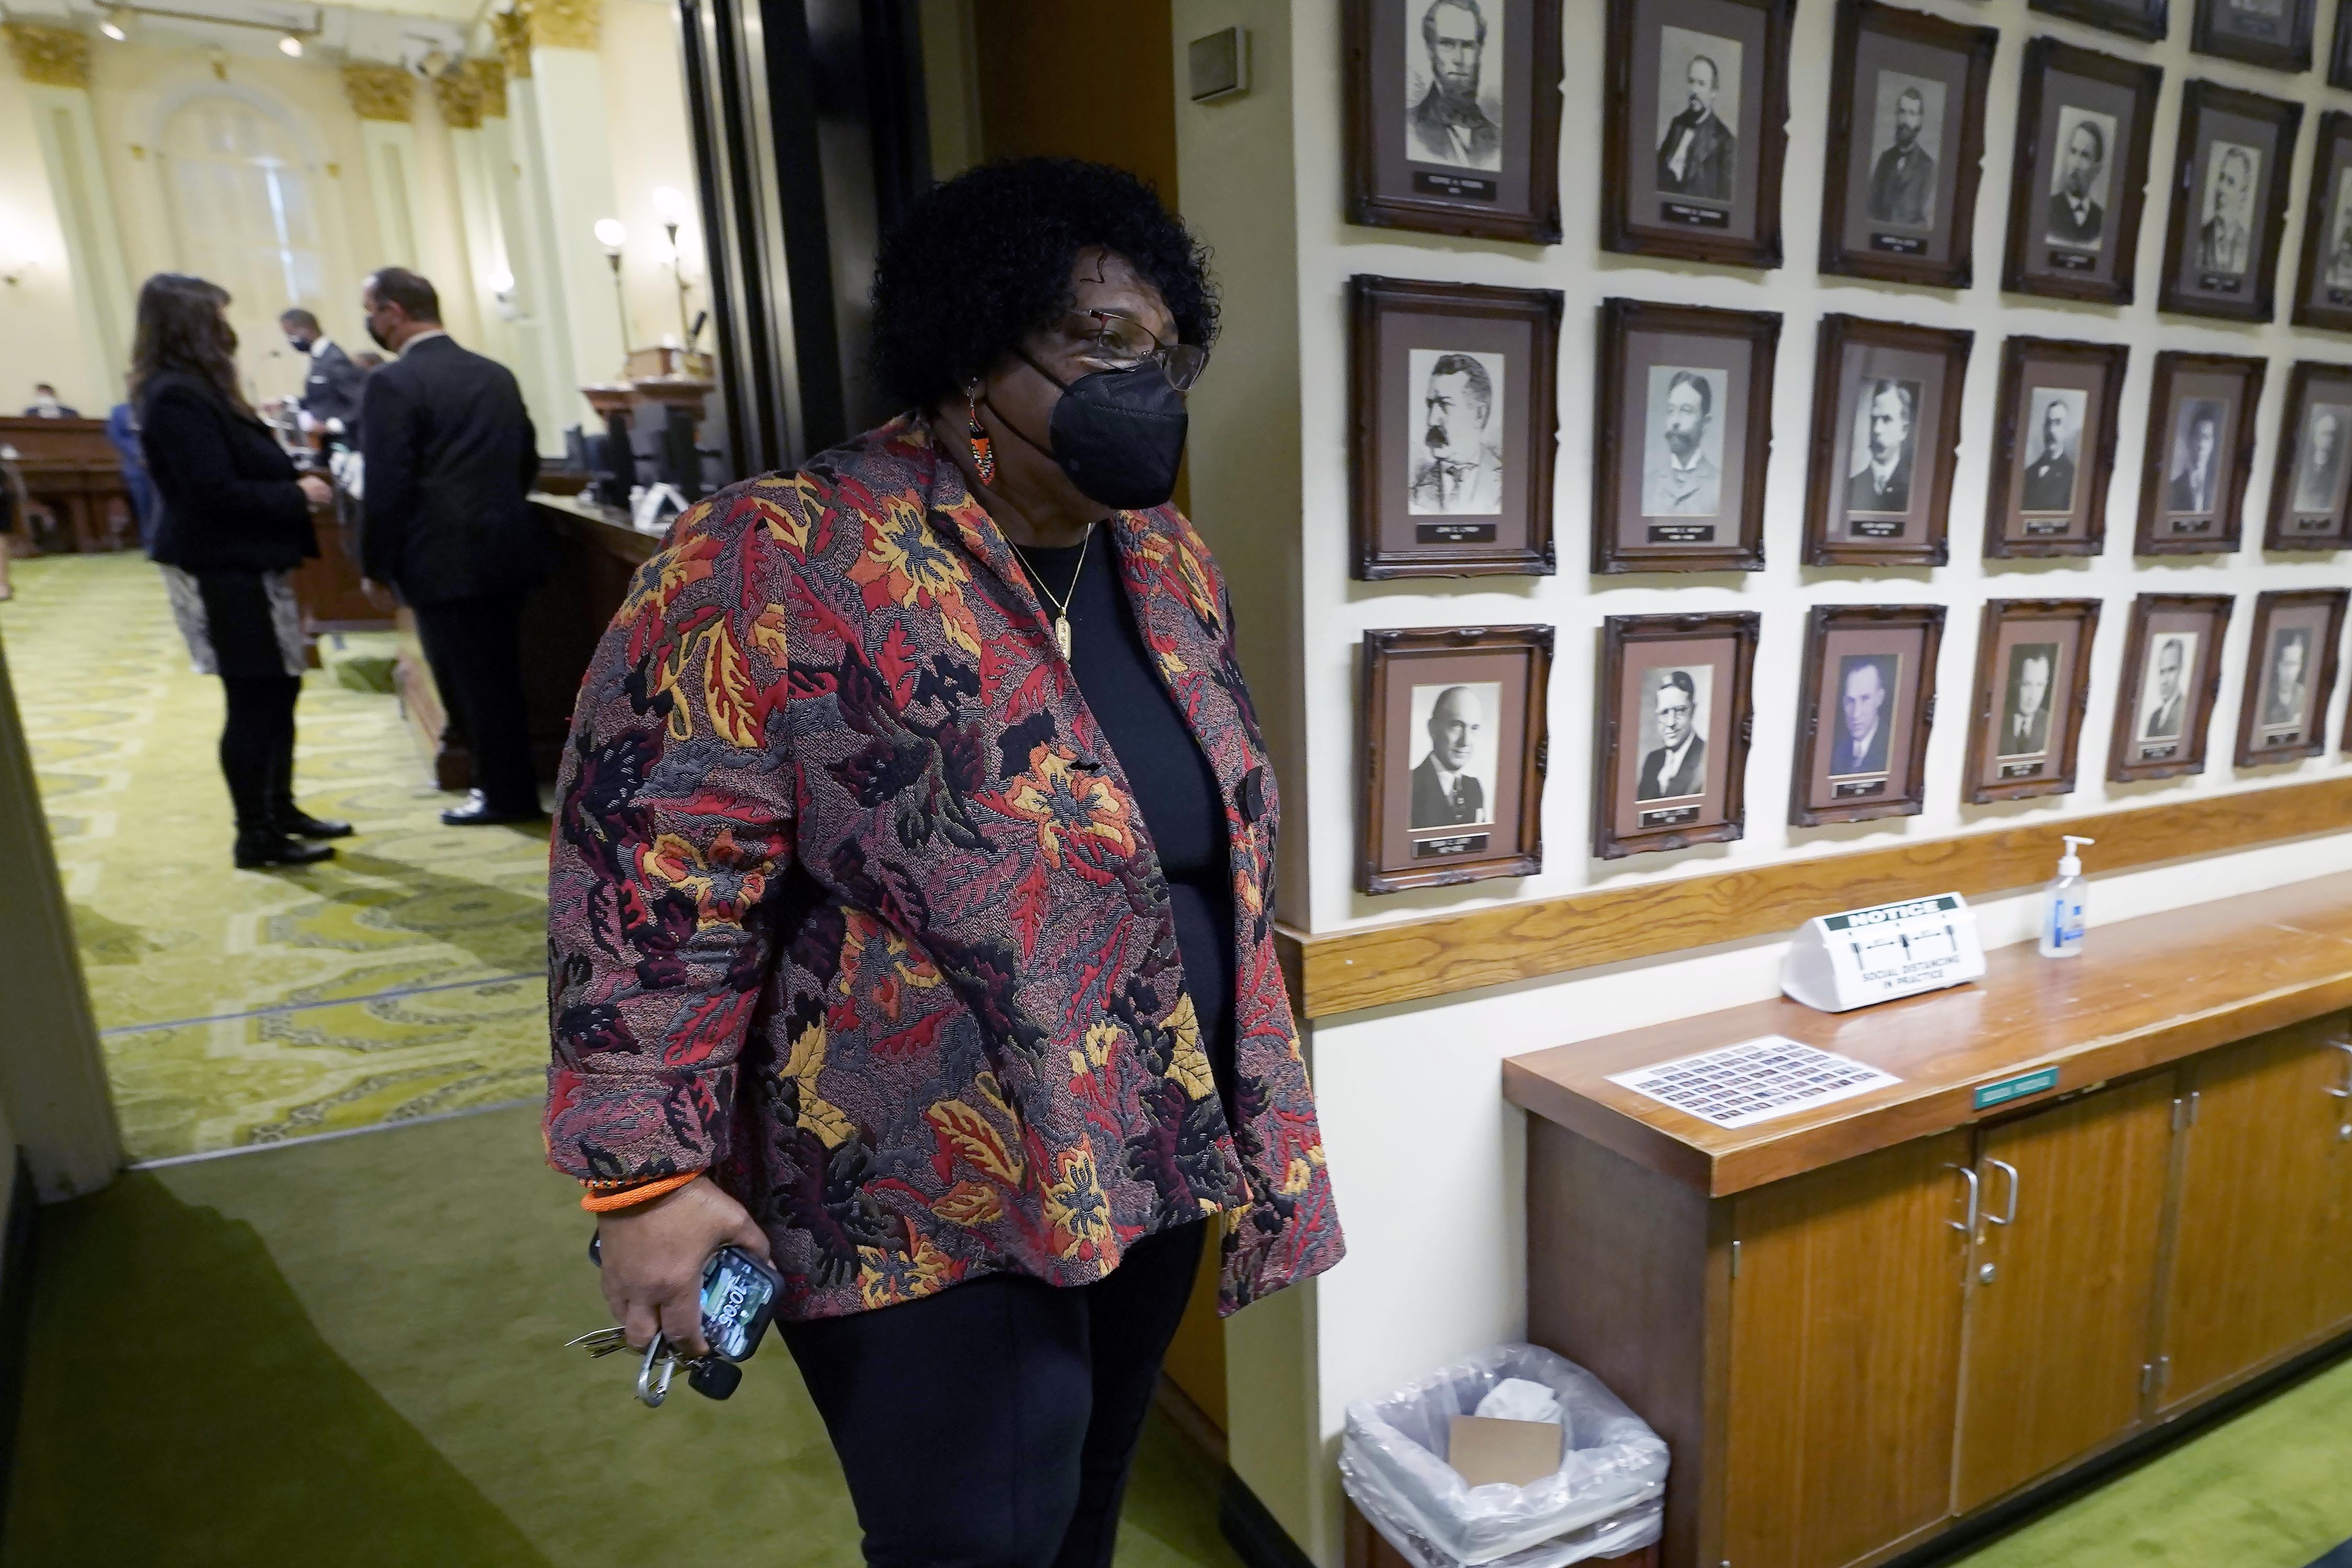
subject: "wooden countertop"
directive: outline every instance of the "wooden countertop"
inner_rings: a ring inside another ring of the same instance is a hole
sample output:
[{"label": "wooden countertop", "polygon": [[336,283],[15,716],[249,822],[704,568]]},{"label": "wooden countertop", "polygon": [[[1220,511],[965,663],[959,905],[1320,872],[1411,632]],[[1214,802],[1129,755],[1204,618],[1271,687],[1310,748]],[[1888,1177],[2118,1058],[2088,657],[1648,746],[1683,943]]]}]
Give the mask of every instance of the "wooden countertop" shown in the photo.
[{"label": "wooden countertop", "polygon": [[[1992,951],[1983,980],[1941,992],[1833,1016],[1781,998],[1515,1057],[1503,1063],[1508,1100],[1663,1174],[1719,1197],[2058,1098],[2262,1032],[2352,1007],[2352,873],[2093,928],[2081,957],[2046,961],[2031,942]],[[1853,1058],[1900,1077],[1903,1083],[1741,1130],[1719,1128],[1608,1082],[1606,1076],[1768,1035],[1777,1034]],[[1976,1088],[2055,1065],[2059,1082],[2047,1091],[1979,1112],[1972,1101]]]},{"label": "wooden countertop", "polygon": [[634,564],[641,563],[658,551],[664,536],[637,530],[630,523],[625,509],[604,507],[585,495],[569,496],[533,491],[528,499],[560,526],[590,545],[619,556]]}]

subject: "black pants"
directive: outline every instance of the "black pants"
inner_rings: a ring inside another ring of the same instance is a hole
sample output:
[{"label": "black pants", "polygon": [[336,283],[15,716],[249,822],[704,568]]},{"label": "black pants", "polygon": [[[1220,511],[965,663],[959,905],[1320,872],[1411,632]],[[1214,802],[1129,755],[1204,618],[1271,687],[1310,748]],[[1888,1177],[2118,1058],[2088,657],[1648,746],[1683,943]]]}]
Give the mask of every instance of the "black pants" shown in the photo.
[{"label": "black pants", "polygon": [[532,814],[539,807],[520,664],[519,634],[522,599],[518,593],[470,597],[413,609],[421,643],[453,729],[472,756],[474,782],[490,810]]},{"label": "black pants", "polygon": [[294,713],[302,685],[299,676],[222,676],[226,701],[226,718],[219,745],[219,758],[235,810],[239,832],[271,831],[293,806],[291,783],[296,735]]},{"label": "black pants", "polygon": [[784,1325],[782,1333],[840,1457],[862,1529],[870,1568],[1108,1568],[1122,1494],[1165,1352],[1186,1306],[1207,1228],[1203,1221],[1138,1240],[1111,1275],[1089,1286],[1059,1289],[1024,1276],[992,1275],[921,1300],[831,1320]]}]

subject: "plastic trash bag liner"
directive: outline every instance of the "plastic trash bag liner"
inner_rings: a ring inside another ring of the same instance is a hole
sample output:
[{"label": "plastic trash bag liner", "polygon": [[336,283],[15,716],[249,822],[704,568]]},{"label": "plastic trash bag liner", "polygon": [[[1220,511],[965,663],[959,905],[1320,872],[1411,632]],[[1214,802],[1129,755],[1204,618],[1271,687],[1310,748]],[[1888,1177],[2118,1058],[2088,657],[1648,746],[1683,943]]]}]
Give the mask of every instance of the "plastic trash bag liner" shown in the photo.
[{"label": "plastic trash bag liner", "polygon": [[[1385,1397],[1349,1406],[1339,1462],[1344,1487],[1370,1523],[1401,1552],[1425,1568],[1498,1564],[1505,1568],[1556,1568],[1591,1557],[1623,1554],[1657,1540],[1669,1455],[1663,1441],[1591,1373],[1543,1347],[1513,1343],[1445,1366]],[[1549,1388],[1559,1403],[1566,1432],[1559,1470],[1524,1487],[1496,1483],[1472,1489],[1446,1460],[1452,1418],[1474,1413],[1499,1382],[1520,1378]]]}]

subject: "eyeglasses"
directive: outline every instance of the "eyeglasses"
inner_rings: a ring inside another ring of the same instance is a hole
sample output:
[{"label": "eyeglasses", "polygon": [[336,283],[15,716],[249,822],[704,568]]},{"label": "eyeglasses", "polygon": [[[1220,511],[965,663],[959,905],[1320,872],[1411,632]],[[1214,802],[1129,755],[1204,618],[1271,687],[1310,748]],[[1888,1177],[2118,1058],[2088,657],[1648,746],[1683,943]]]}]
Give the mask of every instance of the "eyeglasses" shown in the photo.
[{"label": "eyeglasses", "polygon": [[1148,361],[1156,362],[1174,390],[1184,392],[1195,383],[1207,364],[1210,351],[1202,346],[1181,343],[1162,343],[1140,322],[1120,314],[1103,310],[1073,311],[1067,316],[1067,330],[1084,346],[1084,356],[1113,369],[1130,369]]}]

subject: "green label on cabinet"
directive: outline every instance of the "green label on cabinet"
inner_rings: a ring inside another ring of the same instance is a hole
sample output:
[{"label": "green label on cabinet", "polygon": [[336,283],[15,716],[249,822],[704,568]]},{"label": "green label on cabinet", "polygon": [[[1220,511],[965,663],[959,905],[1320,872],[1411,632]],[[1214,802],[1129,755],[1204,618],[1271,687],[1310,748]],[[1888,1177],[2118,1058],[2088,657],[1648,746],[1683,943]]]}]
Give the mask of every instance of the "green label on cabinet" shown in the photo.
[{"label": "green label on cabinet", "polygon": [[2059,1082],[2060,1069],[2053,1066],[2026,1074],[1981,1086],[1974,1090],[1974,1108],[1980,1110],[1999,1105],[2055,1088]]}]

